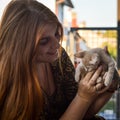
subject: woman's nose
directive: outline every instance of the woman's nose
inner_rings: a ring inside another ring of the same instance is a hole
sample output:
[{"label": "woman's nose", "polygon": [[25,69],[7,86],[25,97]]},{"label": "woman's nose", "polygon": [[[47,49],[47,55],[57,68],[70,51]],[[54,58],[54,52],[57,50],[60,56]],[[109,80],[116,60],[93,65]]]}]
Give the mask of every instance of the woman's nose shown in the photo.
[{"label": "woman's nose", "polygon": [[53,38],[52,43],[52,48],[58,49],[60,46],[59,40],[57,38]]}]

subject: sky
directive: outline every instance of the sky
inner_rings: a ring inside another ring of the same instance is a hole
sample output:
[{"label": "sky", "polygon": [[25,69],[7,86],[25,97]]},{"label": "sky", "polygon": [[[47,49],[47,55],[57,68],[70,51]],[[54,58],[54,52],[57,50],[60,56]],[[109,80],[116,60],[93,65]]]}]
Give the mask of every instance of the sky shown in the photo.
[{"label": "sky", "polygon": [[87,24],[87,26],[109,27],[109,26],[114,27],[118,26],[117,25],[117,0],[72,0],[74,7],[75,5],[75,10],[77,13],[78,22],[85,20]]},{"label": "sky", "polygon": [[[73,11],[77,12],[77,18],[78,18],[77,22],[79,23],[83,21],[87,21],[86,22],[87,27],[116,27],[117,25],[117,0],[71,0],[74,6],[74,7]],[[55,11],[55,3],[54,1],[56,0],[37,0],[40,1],[51,9],[53,10],[51,11]],[[0,18],[1,16],[3,11],[5,7],[10,0],[0,0]]]}]

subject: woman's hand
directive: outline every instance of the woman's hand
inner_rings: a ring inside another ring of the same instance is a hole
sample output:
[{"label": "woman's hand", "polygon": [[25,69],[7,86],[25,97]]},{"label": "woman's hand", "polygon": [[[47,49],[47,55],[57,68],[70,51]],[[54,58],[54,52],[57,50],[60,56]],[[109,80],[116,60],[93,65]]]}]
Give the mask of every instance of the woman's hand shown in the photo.
[{"label": "woman's hand", "polygon": [[78,90],[78,95],[82,98],[88,101],[91,100],[95,99],[97,96],[107,90],[108,88],[107,89],[104,85],[104,81],[98,82],[97,84],[97,80],[98,80],[100,75],[102,71],[102,66],[100,66],[95,72],[91,72],[87,73],[87,74],[81,81],[80,79]]},{"label": "woman's hand", "polygon": [[105,87],[103,92],[100,93],[92,103],[87,112],[84,119],[86,120],[92,117],[99,112],[102,107],[107,103],[112,96],[115,91],[116,90],[117,90],[120,85],[120,78],[118,73],[116,69],[115,71],[112,83],[107,87],[103,86],[104,87]]},{"label": "woman's hand", "polygon": [[98,79],[100,74],[102,70],[102,66],[100,66],[96,71],[87,73],[85,77],[81,80],[80,80],[78,88],[78,91],[75,97],[72,101],[70,105],[68,107],[64,114],[61,116],[60,120],[83,120],[84,116],[86,116],[86,113],[90,107],[90,106],[94,100],[100,93],[102,91],[100,90],[100,92],[96,91],[98,90],[102,88],[104,84],[103,82],[98,83],[96,84],[97,79]]}]

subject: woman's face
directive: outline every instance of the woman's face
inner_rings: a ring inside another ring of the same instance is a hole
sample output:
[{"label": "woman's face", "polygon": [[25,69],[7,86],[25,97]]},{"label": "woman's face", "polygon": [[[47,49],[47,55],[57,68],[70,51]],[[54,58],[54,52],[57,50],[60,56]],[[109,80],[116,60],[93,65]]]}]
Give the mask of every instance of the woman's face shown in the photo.
[{"label": "woman's face", "polygon": [[60,41],[60,37],[57,27],[57,25],[51,25],[53,24],[45,26],[45,29],[41,37],[39,33],[37,35],[37,41],[39,41],[36,48],[35,60],[37,63],[44,62],[50,62],[48,63],[55,61],[58,57],[58,50],[60,46],[59,41]]}]

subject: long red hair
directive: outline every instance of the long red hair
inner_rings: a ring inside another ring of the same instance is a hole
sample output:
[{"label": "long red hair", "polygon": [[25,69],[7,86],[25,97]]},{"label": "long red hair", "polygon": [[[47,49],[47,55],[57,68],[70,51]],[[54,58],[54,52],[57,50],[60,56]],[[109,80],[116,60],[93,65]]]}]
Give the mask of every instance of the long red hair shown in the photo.
[{"label": "long red hair", "polygon": [[28,0],[12,0],[7,6],[3,14],[2,19],[0,25],[0,119],[3,120],[35,120],[37,115],[42,111],[43,105],[43,100],[42,93],[38,79],[36,73],[36,69],[35,65],[33,61],[36,44],[36,36],[38,29],[42,31],[43,30],[46,23],[54,23],[58,24],[58,25],[61,30],[61,37],[63,33],[62,27],[54,13],[49,9],[42,4],[34,0],[32,1]]}]

